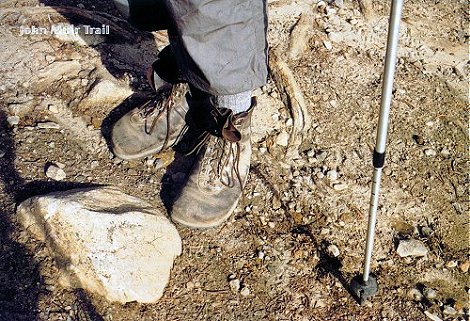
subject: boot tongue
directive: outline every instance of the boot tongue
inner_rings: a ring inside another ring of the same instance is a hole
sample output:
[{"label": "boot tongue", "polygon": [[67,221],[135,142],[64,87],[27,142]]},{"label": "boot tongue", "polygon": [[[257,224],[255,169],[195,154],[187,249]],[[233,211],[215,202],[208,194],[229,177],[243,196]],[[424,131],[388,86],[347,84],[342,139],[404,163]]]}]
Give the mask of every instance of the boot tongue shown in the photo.
[{"label": "boot tongue", "polygon": [[230,117],[226,122],[223,129],[222,130],[222,137],[228,141],[231,142],[237,142],[241,140],[241,134],[234,125],[232,121],[232,117]]}]

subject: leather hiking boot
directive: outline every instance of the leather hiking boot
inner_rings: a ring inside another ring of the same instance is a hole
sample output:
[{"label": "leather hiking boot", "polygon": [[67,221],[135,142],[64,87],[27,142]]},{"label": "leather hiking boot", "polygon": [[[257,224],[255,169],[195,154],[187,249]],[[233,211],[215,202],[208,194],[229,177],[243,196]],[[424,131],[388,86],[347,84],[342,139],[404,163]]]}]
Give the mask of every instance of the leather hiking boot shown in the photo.
[{"label": "leather hiking boot", "polygon": [[111,138],[113,153],[119,158],[128,160],[142,158],[152,154],[162,152],[176,143],[182,135],[186,124],[185,117],[188,110],[188,106],[186,100],[187,84],[168,84],[164,88],[160,88],[153,98],[124,115],[119,121],[115,123],[112,129]]},{"label": "leather hiking boot", "polygon": [[188,109],[188,105],[185,97],[188,90],[188,85],[184,83],[173,53],[169,45],[159,53],[158,58],[147,71],[147,79],[154,92],[153,97],[141,105],[133,109],[113,125],[111,136],[111,143],[113,152],[117,157],[128,160],[142,158],[155,153],[163,152],[176,143],[182,135],[186,124],[185,119]]},{"label": "leather hiking boot", "polygon": [[[240,198],[248,176],[252,151],[251,144],[251,134],[250,127],[252,110],[257,102],[253,98],[250,110],[234,115],[232,111],[225,108],[213,109],[203,124],[209,126],[200,138],[200,143],[194,148],[198,149],[196,160],[190,172],[187,182],[173,206],[171,217],[174,221],[193,228],[206,228],[218,226],[228,218],[235,208]],[[209,125],[208,119],[212,118],[213,127]],[[198,117],[192,117],[194,121]]]}]

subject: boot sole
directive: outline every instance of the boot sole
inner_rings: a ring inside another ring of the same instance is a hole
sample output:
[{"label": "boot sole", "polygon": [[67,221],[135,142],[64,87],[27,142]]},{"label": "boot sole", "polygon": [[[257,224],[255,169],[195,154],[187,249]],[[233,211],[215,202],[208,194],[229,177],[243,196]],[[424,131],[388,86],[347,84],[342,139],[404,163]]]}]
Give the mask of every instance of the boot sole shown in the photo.
[{"label": "boot sole", "polygon": [[170,149],[172,147],[170,146],[163,150],[160,150],[160,148],[154,148],[145,150],[137,154],[130,155],[123,152],[119,151],[119,147],[112,145],[112,151],[115,156],[121,159],[126,160],[133,160],[140,159],[144,158],[153,154],[160,154]]},{"label": "boot sole", "polygon": [[183,225],[190,228],[199,229],[205,229],[217,227],[224,223],[232,214],[238,205],[240,199],[239,197],[232,207],[229,210],[227,214],[222,217],[218,220],[214,222],[212,222],[208,224],[199,224],[189,223],[182,220],[171,217],[171,220],[176,223]]}]

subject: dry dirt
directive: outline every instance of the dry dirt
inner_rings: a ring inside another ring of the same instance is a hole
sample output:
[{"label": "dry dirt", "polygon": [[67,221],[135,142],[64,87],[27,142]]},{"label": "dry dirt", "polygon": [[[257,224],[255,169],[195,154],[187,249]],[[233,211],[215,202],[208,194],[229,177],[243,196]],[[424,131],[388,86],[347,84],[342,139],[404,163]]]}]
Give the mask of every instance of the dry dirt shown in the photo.
[{"label": "dry dirt", "polygon": [[[57,268],[42,244],[30,238],[15,222],[15,205],[29,196],[93,184],[112,184],[163,209],[167,190],[183,176],[169,165],[173,155],[155,156],[139,161],[119,161],[108,150],[109,126],[149,90],[143,78],[145,68],[155,59],[157,49],[165,45],[165,35],[133,31],[117,14],[110,1],[15,1],[0,1],[0,271],[0,320],[246,320],[431,320],[429,314],[444,320],[469,320],[469,274],[464,270],[469,261],[468,144],[468,1],[405,0],[386,162],[372,267],[379,279],[380,293],[361,308],[347,291],[349,280],[361,270],[372,169],[371,162],[379,105],[389,6],[387,1],[375,1],[365,19],[356,1],[344,1],[344,7],[317,5],[318,0],[270,1],[269,46],[285,54],[294,41],[307,46],[300,59],[288,62],[304,95],[312,123],[298,151],[299,159],[286,161],[284,144],[292,127],[289,110],[281,103],[281,95],[272,79],[258,93],[260,101],[254,124],[254,153],[248,185],[233,217],[219,228],[199,232],[178,226],[183,242],[183,253],[175,262],[171,280],[162,299],[157,304],[113,304],[80,289],[64,289],[57,285]],[[48,26],[52,23],[92,24],[112,23],[111,36],[88,38],[85,44],[43,35],[19,36],[19,26]],[[400,258],[396,252],[397,244],[404,239],[420,239],[430,250],[425,257]],[[44,169],[48,163],[62,163],[68,178],[62,183],[46,178]],[[251,292],[245,296],[230,290],[229,278],[236,278]],[[301,15],[311,17],[309,28],[295,28]],[[428,287],[438,291],[434,299],[418,297]],[[340,250],[335,258],[328,249],[333,244]]]}]

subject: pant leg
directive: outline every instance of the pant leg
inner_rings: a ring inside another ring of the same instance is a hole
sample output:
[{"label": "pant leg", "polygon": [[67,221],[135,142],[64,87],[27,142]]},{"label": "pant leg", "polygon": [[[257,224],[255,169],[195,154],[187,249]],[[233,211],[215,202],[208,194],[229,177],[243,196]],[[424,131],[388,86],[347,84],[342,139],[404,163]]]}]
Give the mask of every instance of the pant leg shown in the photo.
[{"label": "pant leg", "polygon": [[131,25],[139,30],[148,31],[165,30],[169,28],[171,19],[167,11],[166,5],[164,0],[113,0],[118,9],[128,20]]},{"label": "pant leg", "polygon": [[187,81],[200,90],[215,95],[231,95],[254,89],[265,84],[268,72],[267,67],[267,42],[266,37],[267,23],[266,0],[165,0],[171,20],[171,24],[169,32],[171,44],[181,71]]},{"label": "pant leg", "polygon": [[183,78],[199,90],[218,96],[236,94],[249,91],[265,84],[268,72],[267,67],[267,51],[268,47],[266,38],[267,24],[266,0],[113,0],[123,13],[129,15],[129,22],[138,29],[151,31],[165,29],[169,29],[170,41],[178,66]]}]

